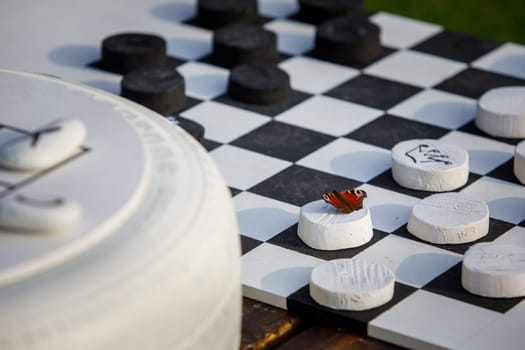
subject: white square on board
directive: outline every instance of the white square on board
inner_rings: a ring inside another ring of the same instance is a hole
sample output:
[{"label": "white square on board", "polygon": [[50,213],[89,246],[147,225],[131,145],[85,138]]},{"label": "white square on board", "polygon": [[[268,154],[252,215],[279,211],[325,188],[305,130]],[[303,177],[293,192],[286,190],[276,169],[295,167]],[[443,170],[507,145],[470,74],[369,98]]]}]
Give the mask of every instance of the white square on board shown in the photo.
[{"label": "white square on board", "polygon": [[365,260],[384,264],[390,268],[396,275],[396,281],[418,288],[420,288],[462,260],[462,256],[456,253],[423,243],[392,234],[391,234],[376,243],[363,251],[356,256]]},{"label": "white square on board", "polygon": [[525,338],[523,324],[523,316],[525,313],[525,300],[522,300],[520,303],[496,319],[489,318],[491,322],[487,322],[484,327],[480,327],[474,336],[467,338],[466,342],[460,346],[464,349],[481,350],[491,350],[500,348],[522,350],[525,342]]},{"label": "white square on board", "polygon": [[383,111],[376,109],[345,101],[326,96],[319,95],[311,98],[301,103],[277,116],[276,120],[306,128],[319,132],[337,136],[341,136],[355,130],[382,115]]},{"label": "white square on board", "polygon": [[355,69],[307,57],[297,56],[280,63],[278,66],[289,74],[292,88],[314,94],[322,93],[337,86],[345,81],[354,77],[360,73]]},{"label": "white square on board", "polygon": [[352,140],[341,138],[334,141],[326,145],[297,162],[297,164],[329,173],[357,180],[362,182],[366,182],[390,168],[391,164],[391,152],[382,148]]},{"label": "white square on board", "polygon": [[375,337],[410,348],[426,349],[435,348],[459,349],[464,348],[465,342],[479,336],[478,331],[505,316],[500,313],[436,294],[423,290],[418,290],[370,322],[367,333],[371,336]]},{"label": "white square on board", "polygon": [[517,226],[515,226],[497,238],[494,242],[502,244],[506,244],[517,245],[525,247],[525,227]]},{"label": "white square on board", "polygon": [[223,143],[227,143],[272,120],[266,116],[213,101],[205,101],[192,108],[181,113],[181,116],[195,121],[203,125],[206,131],[206,138],[215,141]]},{"label": "white square on board", "polygon": [[261,241],[265,241],[280,233],[297,222],[300,208],[296,206],[273,199],[247,192],[242,192],[233,198],[239,229],[241,234]]},{"label": "white square on board", "polygon": [[228,83],[229,71],[225,69],[218,67],[198,62],[188,62],[176,68],[185,80],[185,85],[186,95],[205,100],[214,98],[226,92]]},{"label": "white square on board", "polygon": [[490,71],[509,75],[524,79],[525,79],[525,46],[512,43],[506,43],[480,58],[472,63],[472,66]]},{"label": "white square on board", "polygon": [[370,208],[373,227],[381,231],[389,233],[408,223],[409,216],[413,206],[419,201],[419,199],[411,196],[384,189],[370,184],[365,184],[359,187],[367,192],[367,197],[364,203]]},{"label": "white square on board", "polygon": [[177,24],[166,39],[167,41],[167,54],[186,60],[194,60],[202,57],[208,54],[212,51],[212,39],[213,33],[212,31],[192,26],[181,24]]},{"label": "white square on board", "polygon": [[475,199],[480,199],[485,201],[489,208],[489,213],[490,217],[494,218],[515,224],[519,223],[525,219],[525,186],[520,185],[489,177],[484,177],[470,185],[460,192]]},{"label": "white square on board", "polygon": [[297,0],[258,0],[259,13],[265,16],[277,18],[282,18],[290,15],[298,11],[299,9],[297,2]]},{"label": "white square on board", "polygon": [[224,145],[210,152],[211,157],[213,158],[226,181],[227,185],[238,189],[245,190],[272,176],[291,165],[293,163],[282,160],[230,145]]},{"label": "white square on board", "polygon": [[279,51],[293,55],[302,54],[314,48],[316,26],[295,21],[282,19],[278,19],[265,24],[264,27],[269,30],[275,32],[277,35],[277,46]]},{"label": "white square on board", "polygon": [[449,129],[456,129],[464,125],[474,119],[476,114],[476,100],[469,98],[449,93],[431,89],[422,91],[390,109],[387,113],[410,119]]},{"label": "white square on board", "polygon": [[459,131],[452,131],[441,138],[440,141],[460,147],[466,150],[469,154],[469,171],[478,174],[483,175],[491,171],[510,159],[514,156],[514,146],[505,143],[466,133]]},{"label": "white square on board", "polygon": [[365,69],[365,73],[400,82],[423,87],[431,87],[452,76],[467,67],[466,63],[462,63],[448,59],[435,56],[429,54],[412,51],[399,51],[382,59]]},{"label": "white square on board", "polygon": [[380,12],[370,17],[370,21],[378,25],[381,29],[381,34],[380,38],[383,45],[394,48],[406,48],[411,47],[436,34],[442,30],[442,27],[437,25],[416,20],[392,14]]},{"label": "white square on board", "polygon": [[293,293],[304,286],[309,284],[311,271],[316,266],[324,260],[266,243],[264,243],[242,256],[241,261],[241,279],[243,287],[243,295],[281,308],[286,310],[286,297]]}]

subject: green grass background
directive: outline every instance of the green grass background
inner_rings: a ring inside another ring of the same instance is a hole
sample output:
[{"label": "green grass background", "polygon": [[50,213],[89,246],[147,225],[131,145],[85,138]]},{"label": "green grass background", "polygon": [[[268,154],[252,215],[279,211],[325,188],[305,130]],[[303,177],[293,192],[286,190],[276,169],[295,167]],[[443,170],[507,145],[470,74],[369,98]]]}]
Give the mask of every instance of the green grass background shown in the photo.
[{"label": "green grass background", "polygon": [[525,0],[417,0],[365,0],[365,7],[370,11],[384,11],[439,24],[450,30],[471,34],[479,37],[501,41],[510,41],[525,44]]}]

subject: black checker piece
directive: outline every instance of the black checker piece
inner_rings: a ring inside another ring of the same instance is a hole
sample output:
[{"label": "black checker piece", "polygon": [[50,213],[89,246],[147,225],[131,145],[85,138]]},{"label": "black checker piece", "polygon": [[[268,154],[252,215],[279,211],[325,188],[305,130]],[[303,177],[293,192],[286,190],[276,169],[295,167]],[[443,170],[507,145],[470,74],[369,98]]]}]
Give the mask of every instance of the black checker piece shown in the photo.
[{"label": "black checker piece", "polygon": [[256,21],[258,17],[257,14],[257,0],[198,0],[197,5],[197,17],[189,24],[194,24],[211,29],[216,29],[235,22],[242,21]]},{"label": "black checker piece", "polygon": [[296,17],[298,19],[309,23],[318,24],[333,18],[343,16],[355,16],[364,14],[363,4],[363,0],[298,0],[300,10]]},{"label": "black checker piece", "polygon": [[213,53],[211,57],[212,62],[223,67],[229,68],[246,63],[271,63],[276,62],[278,58],[276,34],[261,27],[260,25],[247,23],[235,23],[215,31],[213,39]]}]

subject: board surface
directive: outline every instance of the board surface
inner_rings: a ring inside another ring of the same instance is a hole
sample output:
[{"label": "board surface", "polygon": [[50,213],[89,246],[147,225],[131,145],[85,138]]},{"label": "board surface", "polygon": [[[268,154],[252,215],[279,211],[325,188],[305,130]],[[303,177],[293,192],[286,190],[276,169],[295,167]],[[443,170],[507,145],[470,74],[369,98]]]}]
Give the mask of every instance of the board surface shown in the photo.
[{"label": "board surface", "polygon": [[[468,348],[520,347],[525,340],[522,330],[525,316],[524,298],[492,299],[471,295],[460,286],[461,258],[470,244],[436,246],[422,242],[408,233],[406,226],[412,206],[431,193],[405,189],[395,183],[391,175],[390,149],[399,141],[417,138],[432,138],[465,148],[469,152],[470,170],[468,182],[459,192],[487,202],[490,213],[489,234],[480,240],[525,245],[525,189],[512,174],[514,147],[520,140],[489,137],[474,126],[476,100],[491,88],[525,84],[525,47],[516,44],[488,41],[449,31],[439,26],[381,12],[370,15],[370,20],[381,26],[382,57],[367,65],[345,66],[317,59],[312,54],[316,26],[296,19],[297,4],[293,1],[259,0],[259,10],[265,27],[278,35],[279,66],[289,74],[294,91],[288,103],[270,107],[256,106],[238,102],[226,95],[229,70],[210,61],[212,31],[194,24],[195,4],[191,1],[96,1],[72,6],[68,1],[55,0],[42,5],[27,1],[7,0],[3,5],[0,38],[4,45],[0,67],[50,74],[118,94],[121,76],[87,66],[100,58],[99,44],[104,37],[123,31],[142,31],[162,35],[168,42],[168,54],[178,62],[178,70],[186,79],[186,93],[193,103],[179,115],[204,125],[206,146],[232,191],[243,245],[242,276],[244,295],[319,320],[327,320],[383,340],[409,347]],[[384,263],[396,273],[394,299],[379,308],[358,312],[338,312],[317,305],[307,293],[310,270],[324,260],[353,257]],[[324,191],[357,187],[367,191],[366,205],[370,208],[374,230],[373,240],[362,247],[326,252],[307,248],[297,236],[297,223],[300,206],[318,199]]]}]

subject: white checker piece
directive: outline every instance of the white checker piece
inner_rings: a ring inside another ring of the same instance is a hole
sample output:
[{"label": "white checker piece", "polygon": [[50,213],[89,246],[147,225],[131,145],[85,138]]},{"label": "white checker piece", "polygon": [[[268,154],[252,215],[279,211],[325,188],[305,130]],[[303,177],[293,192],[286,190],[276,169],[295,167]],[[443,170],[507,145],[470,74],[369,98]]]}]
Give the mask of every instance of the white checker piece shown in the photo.
[{"label": "white checker piece", "polygon": [[[206,131],[206,138],[215,141],[223,143],[228,143],[245,134],[270,121],[268,117],[252,112],[227,105],[213,101],[205,101],[192,108],[181,113],[181,116],[192,120],[204,126]],[[226,126],[235,125],[235,127],[224,127]]]},{"label": "white checker piece", "polygon": [[457,129],[471,121],[475,118],[476,110],[476,100],[458,95],[431,89],[426,89],[407,99],[389,110],[388,113],[405,118],[449,129]]},{"label": "white checker piece", "polygon": [[332,174],[354,179],[359,181],[366,182],[377,176],[390,168],[391,162],[390,152],[382,148],[368,144],[344,138],[340,138],[333,141],[298,161],[297,164],[326,172]]},{"label": "white checker piece", "polygon": [[[359,71],[355,69],[307,57],[297,56],[280,63],[279,67],[287,72],[290,76],[292,88],[314,94],[322,93],[358,75]],[[311,77],[315,71],[315,80]]]},{"label": "white checker piece", "polygon": [[242,267],[241,280],[243,284],[243,295],[281,308],[286,309],[286,297],[309,283],[312,269],[324,260],[266,243],[263,243],[241,257]]},{"label": "white checker piece", "polygon": [[413,85],[427,88],[433,86],[466,68],[466,64],[451,60],[413,51],[399,51],[386,57],[365,69],[365,73],[392,80]]},{"label": "white checker piece", "polygon": [[[463,349],[466,342],[478,337],[478,330],[492,325],[494,321],[500,319],[502,315],[494,311],[482,308],[423,290],[418,290],[392,308],[371,321],[368,327],[368,334],[409,348],[422,349]],[[505,339],[497,345],[505,344]]]},{"label": "white checker piece", "polygon": [[525,60],[525,46],[512,43],[504,43],[502,46],[480,58],[472,63],[472,66],[477,68],[513,76],[523,79],[525,79],[525,66],[523,63]]},{"label": "white checker piece", "polygon": [[315,26],[289,20],[279,19],[265,24],[264,27],[268,30],[275,32],[277,35],[277,46],[279,51],[293,55],[302,54],[313,49],[315,36]]},{"label": "white checker piece", "polygon": [[436,34],[442,30],[441,26],[420,21],[392,14],[380,12],[370,17],[370,21],[378,25],[381,29],[381,35],[380,40],[383,45],[394,48],[406,48],[411,47],[424,40]]},{"label": "white checker piece", "polygon": [[442,142],[457,146],[466,150],[469,154],[469,171],[477,174],[484,175],[493,170],[510,159],[514,157],[514,146],[505,143],[474,135],[459,131],[453,131],[438,139]]},{"label": "white checker piece", "polygon": [[365,200],[365,205],[369,207],[371,211],[372,221],[373,227],[384,232],[390,233],[399,228],[399,227],[408,223],[409,218],[412,207],[419,201],[419,199],[411,196],[384,189],[370,184],[365,184],[359,187],[359,188],[366,191],[368,196]]},{"label": "white checker piece", "polygon": [[215,160],[220,170],[228,185],[238,189],[245,190],[272,176],[291,165],[290,162],[278,159],[240,148],[235,146],[228,145],[224,145],[210,152],[211,157]]},{"label": "white checker piece", "polygon": [[269,198],[248,192],[242,192],[233,198],[239,229],[241,234],[261,241],[265,241],[280,233],[297,222],[300,208],[296,206]]},{"label": "white checker piece", "polygon": [[186,95],[200,99],[206,100],[214,98],[226,92],[228,83],[229,71],[225,69],[211,65],[198,62],[191,62],[191,61],[182,65],[177,68],[178,72],[184,77],[185,81]]},{"label": "white checker piece", "polygon": [[461,261],[462,256],[456,253],[410,239],[392,234],[387,236],[355,256],[366,261],[372,261],[384,264],[392,270],[396,276],[396,281],[418,288],[420,288],[447,270]]},{"label": "white checker piece", "polygon": [[284,112],[274,119],[294,125],[335,136],[341,136],[353,131],[377,118],[384,113],[380,110],[367,107],[326,96],[319,95],[311,98]]},{"label": "white checker piece", "polygon": [[489,177],[483,177],[460,192],[472,198],[477,199],[484,200],[487,204],[489,208],[490,217],[494,218],[515,224],[519,223],[525,219],[525,186],[512,183]]}]

